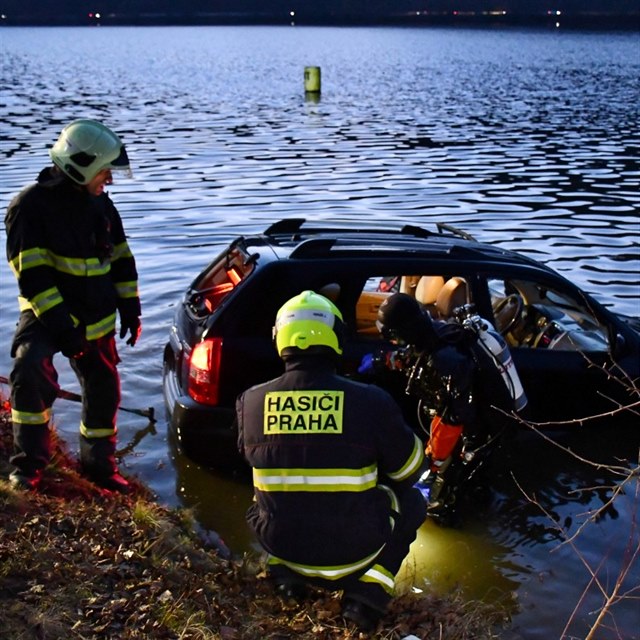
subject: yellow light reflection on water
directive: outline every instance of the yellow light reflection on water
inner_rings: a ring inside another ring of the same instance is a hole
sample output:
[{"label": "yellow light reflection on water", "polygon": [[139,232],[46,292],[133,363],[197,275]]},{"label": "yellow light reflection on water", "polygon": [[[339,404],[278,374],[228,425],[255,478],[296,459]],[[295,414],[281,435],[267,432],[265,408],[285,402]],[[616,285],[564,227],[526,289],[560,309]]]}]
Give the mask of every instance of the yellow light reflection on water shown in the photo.
[{"label": "yellow light reflection on water", "polygon": [[397,589],[399,594],[415,589],[443,594],[460,589],[466,598],[482,600],[488,602],[506,602],[511,600],[513,593],[517,588],[517,583],[509,579],[499,568],[506,551],[503,547],[487,539],[486,532],[482,535],[471,528],[454,529],[438,525],[431,520],[427,520],[418,531],[417,536],[397,576]]}]

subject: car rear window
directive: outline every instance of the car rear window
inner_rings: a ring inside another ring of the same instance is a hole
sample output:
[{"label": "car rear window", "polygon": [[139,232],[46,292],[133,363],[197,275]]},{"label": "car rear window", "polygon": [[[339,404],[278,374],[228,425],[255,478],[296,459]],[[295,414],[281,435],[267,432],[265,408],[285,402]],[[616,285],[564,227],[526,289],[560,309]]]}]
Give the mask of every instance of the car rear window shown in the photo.
[{"label": "car rear window", "polygon": [[212,314],[226,297],[255,269],[255,260],[247,260],[248,256],[238,248],[233,248],[221,256],[206,269],[192,286],[188,294],[188,307],[195,316],[200,317]]}]

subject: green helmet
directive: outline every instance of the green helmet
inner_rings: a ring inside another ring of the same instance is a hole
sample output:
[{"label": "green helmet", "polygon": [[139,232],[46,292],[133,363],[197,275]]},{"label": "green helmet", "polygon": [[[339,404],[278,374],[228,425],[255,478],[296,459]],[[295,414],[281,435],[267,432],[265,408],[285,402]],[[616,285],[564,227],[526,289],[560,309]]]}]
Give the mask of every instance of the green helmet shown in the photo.
[{"label": "green helmet", "polygon": [[341,312],[332,302],[323,296],[312,291],[307,290],[287,301],[278,311],[273,331],[277,350],[279,355],[283,355],[284,350],[290,348],[305,350],[311,347],[328,347],[341,356],[343,349],[343,340],[344,326]]},{"label": "green helmet", "polygon": [[124,145],[116,134],[99,122],[85,119],[80,119],[72,122],[63,129],[58,139],[49,152],[51,159],[65,174],[77,183],[84,185],[90,182],[101,170],[105,169],[126,171],[131,176],[129,161]]}]

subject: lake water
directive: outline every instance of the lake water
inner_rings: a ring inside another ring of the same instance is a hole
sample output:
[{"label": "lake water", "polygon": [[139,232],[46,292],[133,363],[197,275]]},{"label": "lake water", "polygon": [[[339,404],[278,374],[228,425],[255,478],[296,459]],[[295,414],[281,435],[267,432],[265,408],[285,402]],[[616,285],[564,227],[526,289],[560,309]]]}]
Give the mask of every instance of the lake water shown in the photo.
[{"label": "lake water", "polygon": [[[639,317],[640,57],[638,34],[523,30],[257,27],[113,28],[1,28],[2,63],[0,179],[0,209],[48,162],[46,152],[65,123],[80,116],[101,119],[125,138],[135,175],[112,186],[111,193],[123,217],[139,267],[144,314],[142,339],[134,349],[121,345],[123,406],[155,409],[159,417],[155,433],[148,432],[142,418],[121,412],[119,426],[126,471],[143,479],[165,504],[192,507],[200,524],[218,530],[235,552],[242,553],[254,543],[242,519],[252,493],[241,479],[216,475],[179,455],[167,438],[161,391],[162,352],[174,311],[184,288],[227,240],[239,233],[259,231],[278,218],[299,217],[355,225],[450,222],[487,241],[545,261],[619,311]],[[639,543],[638,480],[595,523],[587,525],[572,545],[559,545],[558,525],[574,535],[590,510],[601,508],[612,495],[611,478],[544,444],[538,437],[520,434],[497,468],[491,489],[474,503],[461,529],[447,529],[425,522],[406,565],[405,583],[445,591],[461,586],[466,596],[502,603],[510,623],[502,638],[529,640],[585,636],[603,602],[586,566],[597,572],[603,589],[610,590]],[[637,460],[639,442],[636,433],[577,431],[559,436],[562,443],[597,460]],[[597,638],[638,638],[640,570],[637,558],[622,583],[624,598],[614,608]],[[0,264],[0,374],[10,373],[9,345],[17,314],[15,282],[4,260]],[[54,408],[57,427],[75,451],[79,405],[59,400]],[[304,95],[303,70],[312,64],[322,68],[322,95],[314,99]],[[61,360],[61,386],[77,391],[75,377]],[[541,502],[547,516],[526,499],[518,486]]]}]

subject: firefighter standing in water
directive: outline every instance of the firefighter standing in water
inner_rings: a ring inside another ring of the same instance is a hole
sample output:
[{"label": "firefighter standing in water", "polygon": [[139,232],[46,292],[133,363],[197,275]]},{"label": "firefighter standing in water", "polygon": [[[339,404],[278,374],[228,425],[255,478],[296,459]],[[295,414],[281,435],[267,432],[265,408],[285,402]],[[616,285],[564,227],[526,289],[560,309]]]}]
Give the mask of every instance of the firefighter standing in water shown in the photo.
[{"label": "firefighter standing in water", "polygon": [[268,571],[282,593],[292,595],[303,592],[305,583],[344,590],[343,616],[367,631],[375,627],[393,593],[395,576],[427,512],[421,493],[412,487],[425,468],[421,442],[404,422],[400,410],[391,396],[380,388],[348,380],[335,372],[343,347],[343,325],[340,310],[324,296],[306,290],[283,305],[277,315],[274,333],[277,350],[285,363],[285,373],[275,380],[253,387],[240,396],[237,403],[240,451],[253,469],[255,500],[246,517],[268,557]]},{"label": "firefighter standing in water", "polygon": [[36,490],[51,454],[50,427],[51,408],[59,388],[53,358],[58,351],[67,357],[82,386],[83,402],[80,429],[80,460],[83,473],[102,488],[127,493],[129,483],[119,474],[115,459],[116,433],[116,413],[120,400],[120,385],[117,367],[119,360],[115,343],[116,311],[120,316],[120,338],[128,336],[127,344],[134,346],[141,331],[136,265],[126,240],[121,218],[104,188],[112,183],[112,171],[130,172],[126,150],[118,136],[105,126],[93,120],[76,120],[67,125],[49,152],[54,165],[42,170],[34,184],[26,188],[10,202],[5,220],[7,233],[7,258],[18,282],[20,314],[11,349],[14,364],[10,378],[14,449],[10,482],[17,487]]}]

